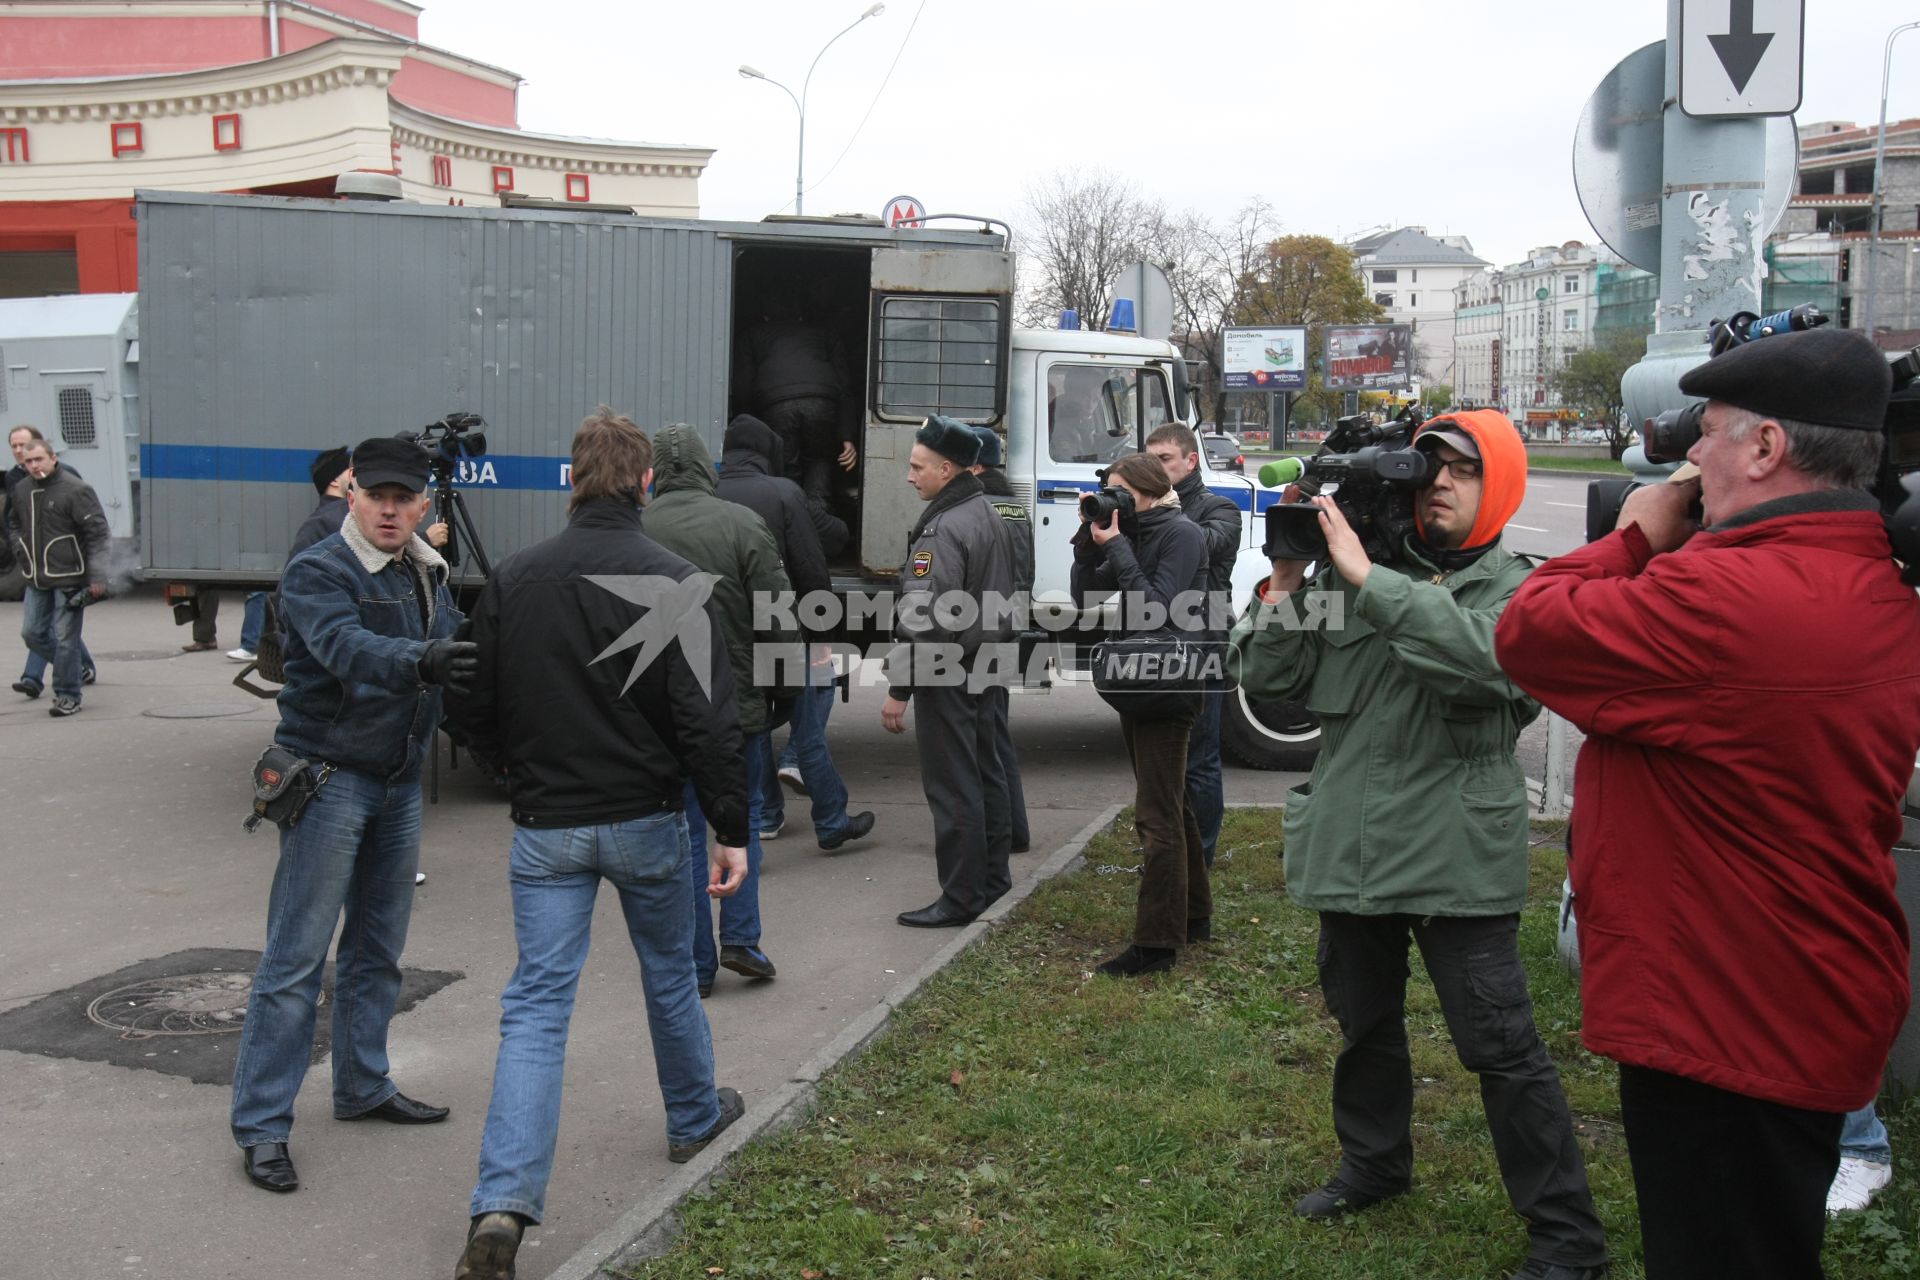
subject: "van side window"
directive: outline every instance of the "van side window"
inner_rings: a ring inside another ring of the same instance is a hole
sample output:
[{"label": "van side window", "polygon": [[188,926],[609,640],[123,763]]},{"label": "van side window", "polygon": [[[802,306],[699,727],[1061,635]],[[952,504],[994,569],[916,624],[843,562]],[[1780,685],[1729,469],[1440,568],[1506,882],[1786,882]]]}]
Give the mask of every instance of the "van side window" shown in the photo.
[{"label": "van side window", "polygon": [[937,412],[971,423],[991,423],[999,416],[996,407],[1005,375],[1000,356],[1005,321],[1001,301],[989,298],[962,298],[917,295],[881,297],[876,312],[877,355],[874,412],[883,419],[917,421]]},{"label": "van side window", "polygon": [[1173,419],[1167,382],[1159,371],[1120,367],[1055,364],[1048,372],[1048,425],[1049,455],[1053,461],[1106,465],[1124,455],[1141,450],[1146,433]]}]

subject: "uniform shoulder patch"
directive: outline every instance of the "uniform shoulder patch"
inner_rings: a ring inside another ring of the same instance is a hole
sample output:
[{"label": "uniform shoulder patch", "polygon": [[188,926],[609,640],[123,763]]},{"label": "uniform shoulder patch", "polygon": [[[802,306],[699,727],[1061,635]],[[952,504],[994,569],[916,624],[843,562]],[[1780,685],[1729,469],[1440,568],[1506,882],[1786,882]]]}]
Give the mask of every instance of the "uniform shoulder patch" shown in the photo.
[{"label": "uniform shoulder patch", "polygon": [[1025,506],[1016,500],[1004,499],[992,501],[992,505],[1002,519],[1012,521],[1027,521],[1029,516]]},{"label": "uniform shoulder patch", "polygon": [[929,550],[924,550],[913,553],[910,562],[910,570],[913,577],[918,578],[924,578],[931,573],[933,561],[933,553]]}]

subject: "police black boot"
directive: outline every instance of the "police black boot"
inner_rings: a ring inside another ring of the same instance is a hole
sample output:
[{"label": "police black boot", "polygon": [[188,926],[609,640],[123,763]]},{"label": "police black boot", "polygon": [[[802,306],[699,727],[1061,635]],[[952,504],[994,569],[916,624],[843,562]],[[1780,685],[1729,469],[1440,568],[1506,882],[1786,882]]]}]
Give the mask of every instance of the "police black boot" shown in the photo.
[{"label": "police black boot", "polygon": [[1131,945],[1120,953],[1097,967],[1096,972],[1117,977],[1133,977],[1172,970],[1178,955],[1174,948],[1160,948]]}]

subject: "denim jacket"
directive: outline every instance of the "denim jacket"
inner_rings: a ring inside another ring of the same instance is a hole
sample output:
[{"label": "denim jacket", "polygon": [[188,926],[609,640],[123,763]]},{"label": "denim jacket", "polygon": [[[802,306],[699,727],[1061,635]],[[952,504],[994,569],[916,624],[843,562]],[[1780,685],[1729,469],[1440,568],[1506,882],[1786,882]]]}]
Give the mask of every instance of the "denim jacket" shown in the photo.
[{"label": "denim jacket", "polygon": [[450,637],[461,620],[446,585],[447,563],[417,536],[397,559],[371,546],[350,518],[342,528],[295,558],[286,568],[280,587],[285,633],[285,683],[277,699],[281,718],[275,741],[307,757],[400,783],[417,778],[426,746],[441,720],[441,690],[420,680],[416,665],[428,639]]}]

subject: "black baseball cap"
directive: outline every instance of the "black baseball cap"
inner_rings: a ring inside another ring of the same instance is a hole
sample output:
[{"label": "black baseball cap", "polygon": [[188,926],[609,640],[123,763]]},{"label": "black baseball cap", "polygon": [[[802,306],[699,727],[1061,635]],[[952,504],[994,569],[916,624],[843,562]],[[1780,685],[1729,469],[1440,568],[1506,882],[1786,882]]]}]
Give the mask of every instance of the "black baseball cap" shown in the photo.
[{"label": "black baseball cap", "polygon": [[391,437],[374,437],[362,442],[354,448],[352,455],[355,488],[366,491],[384,484],[399,484],[418,494],[426,489],[431,470],[430,455],[416,443]]}]

